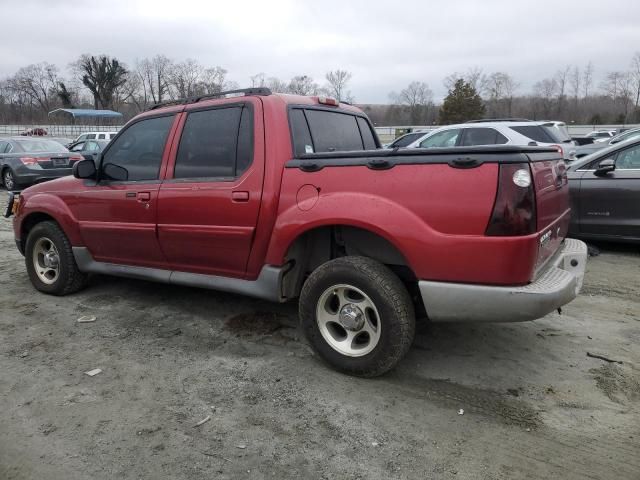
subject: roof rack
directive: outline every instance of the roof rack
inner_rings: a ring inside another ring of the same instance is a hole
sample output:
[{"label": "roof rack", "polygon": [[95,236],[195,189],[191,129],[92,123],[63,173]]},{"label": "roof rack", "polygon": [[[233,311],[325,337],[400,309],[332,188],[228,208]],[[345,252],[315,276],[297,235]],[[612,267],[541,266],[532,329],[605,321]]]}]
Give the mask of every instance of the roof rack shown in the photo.
[{"label": "roof rack", "polygon": [[206,99],[223,97],[229,95],[242,94],[242,96],[248,96],[252,95],[261,96],[268,96],[272,94],[271,90],[268,88],[258,87],[260,88],[252,88],[238,89],[197,96],[171,100],[165,102],[157,103],[148,108],[147,111],[172,105],[177,105],[195,103]]},{"label": "roof rack", "polygon": [[522,118],[498,118],[494,119],[487,119],[471,120],[464,123],[480,123],[501,122],[533,122],[533,120]]}]

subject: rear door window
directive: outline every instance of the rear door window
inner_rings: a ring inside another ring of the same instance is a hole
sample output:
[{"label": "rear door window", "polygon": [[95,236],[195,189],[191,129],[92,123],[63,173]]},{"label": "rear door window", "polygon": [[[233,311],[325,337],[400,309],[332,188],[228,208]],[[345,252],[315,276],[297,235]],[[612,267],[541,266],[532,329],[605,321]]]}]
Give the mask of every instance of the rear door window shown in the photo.
[{"label": "rear door window", "polygon": [[505,144],[509,141],[506,137],[496,130],[492,128],[467,128],[463,130],[463,136],[461,145],[466,146],[494,145],[501,144]]},{"label": "rear door window", "polygon": [[555,143],[559,141],[555,138],[546,130],[542,127],[538,125],[526,125],[521,126],[512,126],[508,128],[527,137],[532,140],[537,142],[548,143]]},{"label": "rear door window", "polygon": [[250,109],[242,106],[236,106],[193,112],[189,113],[184,126],[176,159],[174,178],[234,178],[241,175],[251,164],[252,156],[252,115]]},{"label": "rear door window", "polygon": [[460,129],[450,129],[444,131],[435,133],[422,141],[419,145],[420,148],[438,148],[455,147],[457,143],[458,139],[460,135]]}]

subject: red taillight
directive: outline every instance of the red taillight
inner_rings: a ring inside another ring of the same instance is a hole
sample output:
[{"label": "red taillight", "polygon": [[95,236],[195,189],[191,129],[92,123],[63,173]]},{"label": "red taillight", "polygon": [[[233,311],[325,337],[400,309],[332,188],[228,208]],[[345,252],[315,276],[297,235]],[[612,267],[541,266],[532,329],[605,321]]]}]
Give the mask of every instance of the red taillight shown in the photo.
[{"label": "red taillight", "polygon": [[556,147],[558,151],[559,155],[560,153],[561,158],[564,158],[564,151],[562,146],[560,145],[551,145],[552,147]]},{"label": "red taillight", "polygon": [[323,96],[318,96],[318,102],[321,104],[335,106],[339,106],[339,102],[335,98]]},{"label": "red taillight", "polygon": [[513,164],[501,164],[499,170],[498,189],[492,215],[485,233],[489,236],[514,236],[531,234],[536,232],[536,210],[534,186],[529,165],[525,163],[517,163]]},{"label": "red taillight", "polygon": [[21,157],[20,160],[24,165],[33,165],[37,164],[38,161],[41,161],[41,159],[32,157]]},{"label": "red taillight", "polygon": [[68,158],[70,159],[68,160],[73,161],[79,161],[84,159],[84,157],[80,155],[74,155]]}]

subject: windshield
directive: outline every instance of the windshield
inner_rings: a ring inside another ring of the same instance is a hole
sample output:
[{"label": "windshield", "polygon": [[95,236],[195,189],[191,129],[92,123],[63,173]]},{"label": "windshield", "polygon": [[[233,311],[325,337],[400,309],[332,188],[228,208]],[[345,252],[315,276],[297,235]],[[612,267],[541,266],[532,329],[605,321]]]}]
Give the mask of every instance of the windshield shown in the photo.
[{"label": "windshield", "polygon": [[623,133],[615,137],[611,140],[611,144],[616,143],[633,138],[640,136],[640,129],[636,129],[638,130],[631,130]]},{"label": "windshield", "polygon": [[570,170],[577,170],[581,168],[595,159],[599,157],[605,158],[609,153],[614,153],[628,145],[632,145],[639,141],[634,137],[607,147],[597,150],[590,154],[583,157],[578,161],[571,163]]},{"label": "windshield", "polygon": [[17,140],[18,145],[27,153],[36,152],[42,152],[63,153],[68,152],[67,148],[53,140],[48,140],[30,139],[28,140]]}]

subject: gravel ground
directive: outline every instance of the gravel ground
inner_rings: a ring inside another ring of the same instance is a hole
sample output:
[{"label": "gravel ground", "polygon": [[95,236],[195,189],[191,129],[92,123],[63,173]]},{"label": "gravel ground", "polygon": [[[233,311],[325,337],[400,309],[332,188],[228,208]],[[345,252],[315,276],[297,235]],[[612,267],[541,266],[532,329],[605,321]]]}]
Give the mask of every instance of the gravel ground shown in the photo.
[{"label": "gravel ground", "polygon": [[[590,259],[583,295],[562,311],[530,323],[487,325],[420,325],[414,347],[397,369],[382,378],[367,380],[345,377],[325,367],[306,345],[296,325],[296,305],[275,305],[229,294],[96,276],[84,292],[63,298],[44,296],[31,287],[7,221],[0,223],[1,272],[0,311],[0,479],[83,479],[324,478],[605,479],[639,479],[640,472],[640,250],[636,247],[604,246],[601,255]],[[587,356],[587,352],[607,356],[621,363],[611,363]],[[94,314],[96,322],[79,324],[78,317]],[[100,368],[103,372],[91,378],[84,371]]]}]

